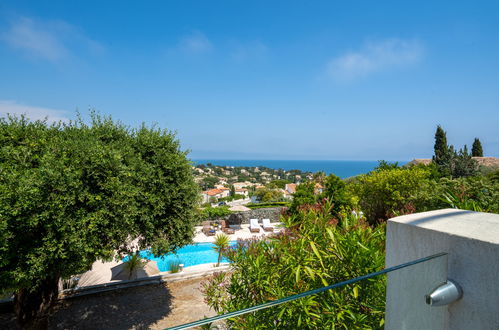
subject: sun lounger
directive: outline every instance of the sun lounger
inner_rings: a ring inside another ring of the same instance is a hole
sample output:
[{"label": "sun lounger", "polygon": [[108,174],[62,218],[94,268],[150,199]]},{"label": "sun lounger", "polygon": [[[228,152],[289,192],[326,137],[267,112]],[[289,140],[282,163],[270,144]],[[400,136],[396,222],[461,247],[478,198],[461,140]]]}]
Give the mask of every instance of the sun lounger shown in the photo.
[{"label": "sun lounger", "polygon": [[201,224],[203,225],[202,232],[207,236],[214,236],[216,232],[216,231],[212,229],[209,221],[205,221]]},{"label": "sun lounger", "polygon": [[260,231],[260,226],[258,222],[258,219],[250,219],[250,232],[254,232],[259,233]]},{"label": "sun lounger", "polygon": [[270,219],[263,219],[262,222],[263,223],[263,227],[264,231],[266,231],[273,232],[274,230],[275,229],[271,226],[270,222]]},{"label": "sun lounger", "polygon": [[222,220],[221,223],[221,227],[222,231],[226,234],[234,234],[235,232],[235,230],[231,228],[230,227],[225,220]]}]

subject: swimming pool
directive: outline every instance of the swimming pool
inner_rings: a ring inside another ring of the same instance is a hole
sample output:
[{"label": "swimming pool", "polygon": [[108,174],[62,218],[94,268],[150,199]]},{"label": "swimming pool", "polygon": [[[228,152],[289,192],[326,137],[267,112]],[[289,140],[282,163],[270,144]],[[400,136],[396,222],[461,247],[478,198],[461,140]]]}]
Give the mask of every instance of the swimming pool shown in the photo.
[{"label": "swimming pool", "polygon": [[[214,244],[212,243],[198,243],[185,246],[179,249],[174,253],[167,254],[160,257],[156,257],[148,250],[140,251],[140,257],[156,261],[160,272],[166,271],[170,271],[170,263],[173,261],[177,261],[187,267],[207,263],[216,263],[218,260],[218,253],[213,250]],[[237,241],[231,241],[230,246],[236,245]],[[228,262],[228,260],[223,257],[222,262]]]}]

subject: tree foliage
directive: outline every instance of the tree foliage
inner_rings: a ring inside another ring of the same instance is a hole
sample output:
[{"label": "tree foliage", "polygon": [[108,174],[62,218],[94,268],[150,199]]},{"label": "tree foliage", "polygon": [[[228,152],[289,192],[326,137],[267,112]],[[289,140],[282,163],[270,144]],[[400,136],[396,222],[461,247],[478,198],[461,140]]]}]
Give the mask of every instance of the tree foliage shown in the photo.
[{"label": "tree foliage", "polygon": [[290,210],[292,213],[296,213],[300,207],[300,206],[305,205],[309,205],[317,203],[317,197],[315,194],[315,182],[309,182],[307,183],[303,183],[296,186],[296,190],[293,196],[292,205],[291,203]]},{"label": "tree foliage", "polygon": [[229,206],[225,205],[224,206],[212,207],[211,206],[201,209],[198,216],[198,220],[216,219],[221,218],[232,213],[233,212],[229,210]]},{"label": "tree foliage", "polygon": [[265,202],[278,201],[282,200],[283,196],[283,192],[277,189],[265,188],[260,188],[262,189],[257,189],[253,195],[261,202]]},{"label": "tree foliage", "polygon": [[475,138],[472,147],[472,156],[475,157],[483,157],[483,150],[482,145],[479,139],[477,138]]},{"label": "tree foliage", "polygon": [[435,134],[434,154],[433,159],[437,166],[445,168],[450,160],[450,155],[451,153],[447,141],[446,133],[440,125],[438,125]]},{"label": "tree foliage", "polygon": [[370,223],[374,223],[383,221],[394,215],[410,212],[413,206],[411,204],[411,197],[415,195],[428,179],[430,175],[430,171],[423,167],[416,166],[405,168],[379,169],[373,171],[368,174],[359,176],[356,181],[352,184],[351,188],[358,197],[361,210],[365,213],[367,218]]},{"label": "tree foliage", "polygon": [[479,168],[477,161],[473,159],[471,155],[468,151],[466,144],[463,149],[462,149],[457,153],[453,153],[450,164],[450,173],[453,178],[457,178],[473,176],[477,175]]},{"label": "tree foliage", "polygon": [[458,153],[451,144],[450,148],[447,144],[446,134],[443,130],[441,126],[438,126],[435,135],[435,140],[433,161],[437,166],[442,176],[449,176],[455,178],[457,178],[477,175],[479,168],[478,164],[468,152],[466,144]]},{"label": "tree foliage", "polygon": [[129,252],[131,241],[139,237],[138,248],[151,247],[155,254],[167,253],[189,242],[193,234],[194,217],[193,206],[198,198],[198,190],[191,173],[191,166],[174,135],[168,131],[142,126],[137,129],[130,129],[110,119],[93,114],[88,125],[81,120],[67,124],[55,124],[12,117],[0,119],[0,288],[12,288],[16,291],[15,302],[19,323],[23,326],[46,323],[46,314],[57,294],[58,280],[89,270],[93,262]]},{"label": "tree foliage", "polygon": [[[289,230],[286,234],[273,239],[241,242],[235,247],[227,250],[225,255],[232,263],[232,274],[221,273],[214,276],[205,286],[206,297],[209,305],[220,313],[230,312],[253,306],[381,270],[384,264],[384,227],[371,228],[365,223],[350,216],[343,219],[339,223],[331,218],[331,202],[325,204],[307,208],[301,208],[298,213],[281,219]],[[364,281],[300,299],[229,320],[230,327],[237,329],[334,329],[381,328],[383,324],[385,292],[385,284],[383,276],[369,281]]]},{"label": "tree foliage", "polygon": [[342,211],[350,208],[352,203],[347,191],[346,187],[346,183],[340,178],[333,174],[331,174],[323,180],[324,184],[324,190],[321,197],[326,198],[332,202],[332,210],[333,214],[338,214]]},{"label": "tree foliage", "polygon": [[277,179],[279,180],[274,180],[267,184],[266,187],[272,189],[284,189],[286,184],[287,184],[291,183],[291,181],[283,179]]}]

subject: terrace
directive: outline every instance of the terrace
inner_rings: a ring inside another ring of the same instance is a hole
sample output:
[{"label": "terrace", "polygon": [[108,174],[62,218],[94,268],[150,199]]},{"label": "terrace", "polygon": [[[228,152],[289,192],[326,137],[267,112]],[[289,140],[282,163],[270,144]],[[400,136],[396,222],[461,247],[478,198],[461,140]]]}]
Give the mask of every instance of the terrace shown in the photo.
[{"label": "terrace", "polygon": [[[243,310],[219,316],[204,303],[201,291],[202,276],[209,272],[193,272],[188,276],[175,274],[109,284],[99,291],[85,293],[62,300],[53,317],[56,323],[69,327],[93,326],[110,328],[147,327],[156,329],[174,326],[176,330],[214,322],[223,322],[223,319],[279,305],[294,300],[360,282],[382,280],[387,273],[385,329],[499,329],[499,317],[497,310],[499,291],[499,281],[497,275],[499,271],[499,215],[493,214],[452,209],[446,209],[403,216],[389,219],[387,229],[387,246],[385,270],[277,300]],[[456,284],[462,292],[462,297],[456,291],[443,296],[436,294],[436,289],[451,282]],[[13,324],[13,315],[1,314],[0,321],[4,324]],[[243,224],[238,237],[254,237]],[[95,316],[105,310],[105,316]],[[195,307],[197,313],[188,313]],[[223,266],[223,270],[230,270],[229,266]],[[212,317],[205,320],[197,321],[205,317]],[[195,237],[202,237],[199,231]]]}]

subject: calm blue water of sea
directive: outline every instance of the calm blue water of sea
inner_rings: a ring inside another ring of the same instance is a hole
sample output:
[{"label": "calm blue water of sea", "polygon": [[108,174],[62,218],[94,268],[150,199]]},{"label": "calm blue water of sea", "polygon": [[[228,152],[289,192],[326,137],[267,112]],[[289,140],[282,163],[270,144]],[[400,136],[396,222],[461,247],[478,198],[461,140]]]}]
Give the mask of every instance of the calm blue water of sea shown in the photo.
[{"label": "calm blue water of sea", "polygon": [[[297,169],[303,171],[315,172],[322,171],[328,174],[332,173],[342,178],[346,178],[357,175],[366,173],[372,170],[378,165],[378,161],[352,161],[330,160],[220,160],[198,159],[191,160],[196,164],[205,164],[210,163],[214,165],[225,166],[242,166],[251,167],[264,166],[268,168],[290,170]],[[399,161],[399,165],[403,165],[407,163],[406,161]]]}]

